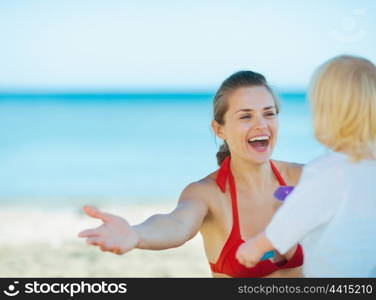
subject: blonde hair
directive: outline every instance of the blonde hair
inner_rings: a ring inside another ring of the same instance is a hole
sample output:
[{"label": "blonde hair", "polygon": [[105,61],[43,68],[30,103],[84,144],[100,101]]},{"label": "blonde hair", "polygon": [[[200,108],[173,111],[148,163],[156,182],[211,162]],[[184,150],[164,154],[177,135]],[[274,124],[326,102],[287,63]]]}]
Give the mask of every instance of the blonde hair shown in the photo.
[{"label": "blonde hair", "polygon": [[342,55],[334,58],[328,61],[318,68],[313,77],[309,94],[311,106],[313,114],[313,122],[315,135],[319,142],[335,151],[343,152],[349,156],[352,162],[356,162],[368,158],[375,158],[376,140],[376,66],[366,59],[358,57]]}]

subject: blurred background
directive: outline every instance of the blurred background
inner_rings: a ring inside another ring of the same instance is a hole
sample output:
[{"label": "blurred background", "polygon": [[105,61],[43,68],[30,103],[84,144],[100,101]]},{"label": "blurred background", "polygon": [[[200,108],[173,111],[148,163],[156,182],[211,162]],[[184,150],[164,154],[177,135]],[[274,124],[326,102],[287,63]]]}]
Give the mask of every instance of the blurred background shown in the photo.
[{"label": "blurred background", "polygon": [[[172,209],[182,189],[189,183],[205,176],[217,168],[215,155],[220,144],[211,131],[212,97],[223,80],[234,72],[246,69],[263,73],[281,98],[280,133],[273,159],[306,163],[324,150],[313,138],[306,93],[310,77],[317,66],[333,56],[343,54],[360,55],[376,62],[376,1],[253,1],[249,0],[219,1],[172,1],[68,0],[64,1],[18,0],[0,2],[0,241],[1,276],[207,276],[208,268],[203,255],[194,260],[200,264],[187,263],[174,273],[165,265],[156,265],[154,256],[139,253],[128,259],[124,268],[109,268],[108,260],[116,260],[78,243],[74,235],[90,222],[79,213],[81,205],[89,202],[139,222],[150,213]],[[153,263],[150,272],[129,268],[129,261],[137,262],[142,254]],[[71,260],[71,268],[56,265],[56,254]],[[181,263],[193,249],[187,248],[177,254],[175,263]],[[26,268],[33,256],[31,248],[41,262]],[[96,270],[92,262],[94,258],[104,262]],[[200,241],[187,246],[195,249],[202,246]],[[41,249],[48,249],[48,255],[42,255]]]}]

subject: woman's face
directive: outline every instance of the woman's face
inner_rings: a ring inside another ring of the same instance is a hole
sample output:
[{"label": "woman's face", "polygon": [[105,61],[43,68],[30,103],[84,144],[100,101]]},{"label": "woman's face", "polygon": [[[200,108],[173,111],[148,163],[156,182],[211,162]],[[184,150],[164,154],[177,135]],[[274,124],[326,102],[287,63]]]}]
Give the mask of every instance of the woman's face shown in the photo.
[{"label": "woman's face", "polygon": [[256,86],[254,87],[248,87],[240,88],[231,93],[228,98],[228,109],[224,116],[225,124],[219,126],[220,137],[226,140],[232,154],[255,163],[262,163],[270,159],[277,138],[278,130],[278,121],[274,99],[268,90],[262,86]]}]

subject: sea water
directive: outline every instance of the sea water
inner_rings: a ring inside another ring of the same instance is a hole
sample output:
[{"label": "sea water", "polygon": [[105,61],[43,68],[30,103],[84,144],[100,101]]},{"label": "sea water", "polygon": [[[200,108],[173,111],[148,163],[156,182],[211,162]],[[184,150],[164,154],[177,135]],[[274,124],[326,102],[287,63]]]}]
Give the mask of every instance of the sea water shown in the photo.
[{"label": "sea water", "polygon": [[[215,138],[210,127],[212,116],[212,94],[207,94],[133,94],[111,95],[11,95],[0,97],[0,202],[37,201],[34,199],[50,199],[50,201],[80,201],[88,198],[103,199],[111,199],[128,202],[176,200],[182,189],[188,184],[205,176],[217,168],[215,156],[221,141]],[[280,128],[277,144],[273,155],[274,159],[305,163],[324,151],[313,137],[309,108],[304,94],[281,94],[281,111],[279,117]]]}]

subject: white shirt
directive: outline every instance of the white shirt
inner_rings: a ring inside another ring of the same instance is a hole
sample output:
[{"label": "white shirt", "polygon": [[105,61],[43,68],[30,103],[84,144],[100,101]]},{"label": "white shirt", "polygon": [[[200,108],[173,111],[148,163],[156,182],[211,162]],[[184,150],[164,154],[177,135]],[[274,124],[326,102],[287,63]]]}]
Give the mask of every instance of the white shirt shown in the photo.
[{"label": "white shirt", "polygon": [[273,245],[279,252],[284,253],[295,244],[301,242],[304,253],[304,259],[303,272],[306,277],[376,277],[376,160],[366,160],[356,163],[351,163],[345,155],[334,152],[330,152],[314,160],[304,167],[300,181],[292,193],[286,198],[285,202],[276,213],[271,222],[266,229],[266,235]]}]

